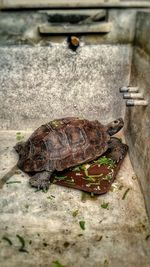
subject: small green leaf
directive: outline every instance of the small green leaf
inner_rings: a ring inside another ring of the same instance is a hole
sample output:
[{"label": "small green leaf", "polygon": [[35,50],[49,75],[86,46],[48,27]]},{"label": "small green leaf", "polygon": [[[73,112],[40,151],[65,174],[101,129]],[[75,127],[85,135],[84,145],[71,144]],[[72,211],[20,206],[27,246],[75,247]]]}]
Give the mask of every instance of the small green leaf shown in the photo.
[{"label": "small green leaf", "polygon": [[95,183],[96,179],[95,177],[90,176],[86,175],[86,177],[81,178],[85,180],[88,182]]},{"label": "small green leaf", "polygon": [[78,215],[78,210],[76,210],[72,212],[72,216],[75,217]]},{"label": "small green leaf", "polygon": [[23,139],[25,137],[20,133],[22,132],[17,132],[16,135],[16,140],[19,141]]},{"label": "small green leaf", "polygon": [[108,175],[110,174],[106,175],[107,176],[103,177],[103,180],[109,181],[109,183],[112,179],[112,175]]},{"label": "small green leaf", "polygon": [[102,266],[107,267],[108,267],[109,264],[107,259],[104,260],[104,265]]},{"label": "small green leaf", "polygon": [[125,199],[128,192],[129,192],[130,188],[128,188],[124,193],[122,197],[122,201],[123,200]]},{"label": "small green leaf", "polygon": [[10,181],[6,182],[6,184],[10,184],[21,183],[21,181]]},{"label": "small green leaf", "polygon": [[72,171],[80,171],[80,166],[77,166],[73,168]]},{"label": "small green leaf", "polygon": [[17,234],[16,236],[19,240],[21,244],[21,247],[19,249],[20,252],[24,252],[28,253],[28,252],[25,248],[25,242],[24,238]]},{"label": "small green leaf", "polygon": [[66,185],[71,186],[75,185],[75,182],[69,179],[67,179],[64,181]]},{"label": "small green leaf", "polygon": [[87,198],[89,198],[89,194],[83,191],[81,193],[81,200],[82,202],[86,202]]},{"label": "small green leaf", "polygon": [[55,267],[65,267],[65,266],[61,264],[58,260],[52,262],[55,264]]},{"label": "small green leaf", "polygon": [[13,244],[11,240],[7,237],[5,236],[4,236],[1,238],[9,243],[9,245],[12,245]]},{"label": "small green leaf", "polygon": [[60,122],[56,120],[52,121],[49,123],[53,128],[56,128],[60,126]]},{"label": "small green leaf", "polygon": [[93,162],[97,163],[101,165],[105,165],[112,166],[113,168],[114,164],[114,161],[112,159],[108,158],[105,156],[99,158],[95,161]]},{"label": "small green leaf", "polygon": [[117,188],[120,190],[122,190],[124,186],[122,185],[121,185]]},{"label": "small green leaf", "polygon": [[85,230],[85,221],[79,221],[79,224],[82,230]]},{"label": "small green leaf", "polygon": [[84,165],[81,165],[80,168],[80,170],[84,171],[84,172],[87,178],[88,176],[88,172]]},{"label": "small green leaf", "polygon": [[64,180],[68,177],[66,176],[55,176],[54,178],[57,180]]},{"label": "small green leaf", "polygon": [[109,206],[108,208],[109,204],[107,201],[107,203],[103,202],[105,203],[101,204],[101,208],[105,209],[109,209]]},{"label": "small green leaf", "polygon": [[16,170],[15,173],[16,174],[21,174],[21,171],[20,170]]}]

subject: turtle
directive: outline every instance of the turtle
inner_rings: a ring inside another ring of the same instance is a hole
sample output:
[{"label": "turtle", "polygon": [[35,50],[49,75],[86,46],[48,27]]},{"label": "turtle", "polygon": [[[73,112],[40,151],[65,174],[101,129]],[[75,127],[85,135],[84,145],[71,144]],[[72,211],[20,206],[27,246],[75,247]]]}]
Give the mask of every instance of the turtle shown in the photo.
[{"label": "turtle", "polygon": [[123,147],[117,138],[111,137],[119,131],[123,127],[124,123],[122,118],[119,118],[105,125],[104,125],[97,120],[91,121],[76,117],[67,117],[65,118],[57,119],[43,125],[36,129],[28,139],[26,142],[18,142],[14,147],[19,156],[19,159],[17,165],[13,167],[13,171],[6,174],[1,180],[1,186],[4,180],[6,181],[12,172],[16,172],[16,167],[27,173],[33,173],[29,180],[30,185],[39,189],[48,189],[51,180],[51,176],[54,171],[61,171],[77,165],[91,161],[99,157],[108,150],[111,155],[113,160],[117,162],[123,158],[126,152],[126,145]]}]

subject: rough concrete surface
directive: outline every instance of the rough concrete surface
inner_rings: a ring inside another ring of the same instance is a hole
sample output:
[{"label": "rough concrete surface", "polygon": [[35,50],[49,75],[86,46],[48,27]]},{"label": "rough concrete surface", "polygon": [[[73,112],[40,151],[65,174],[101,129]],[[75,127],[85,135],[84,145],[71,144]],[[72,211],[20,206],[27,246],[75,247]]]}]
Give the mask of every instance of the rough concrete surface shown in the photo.
[{"label": "rough concrete surface", "polygon": [[133,55],[131,73],[131,84],[138,87],[140,92],[142,93],[144,97],[148,102],[148,107],[136,107],[126,109],[125,124],[125,134],[127,142],[130,147],[130,157],[134,168],[138,175],[141,186],[145,200],[147,210],[150,218],[150,163],[149,165],[150,159],[150,37],[147,33],[150,26],[150,13],[143,12],[139,12],[137,18],[136,30],[135,47],[133,51]]},{"label": "rough concrete surface", "polygon": [[[51,185],[47,193],[37,192],[28,185],[28,176],[22,172],[13,176],[10,181],[20,181],[20,183],[8,183],[0,192],[0,221],[0,267],[7,267],[30,266],[57,267],[52,262],[57,260],[65,267],[104,267],[108,266],[115,267],[134,267],[148,267],[150,262],[149,253],[149,248],[150,238],[146,240],[149,233],[147,217],[143,199],[138,182],[136,178],[128,156],[124,160],[116,180],[113,185],[114,191],[98,197],[95,199],[89,199],[84,202],[81,201],[81,192],[71,189],[64,188],[56,185]],[[0,131],[0,177],[8,171],[17,161],[17,156],[13,148],[16,142],[16,131]],[[28,252],[23,252],[19,251],[21,244],[16,235],[23,237],[25,241],[25,248]],[[85,230],[80,229],[79,222],[79,221],[85,221]],[[103,209],[100,204],[109,202],[108,209]],[[29,132],[20,131],[25,139],[29,136]],[[78,210],[77,216],[73,218],[72,214],[74,210]],[[126,197],[122,199],[125,191],[130,188]],[[2,238],[8,238],[12,241],[12,245]]]},{"label": "rough concrete surface", "polygon": [[135,169],[138,175],[141,186],[142,186],[143,194],[145,198],[146,206],[150,218],[150,166],[149,161],[150,163],[150,121],[150,95],[149,91],[150,85],[150,74],[149,76],[150,64],[148,59],[147,61],[147,56],[144,56],[142,49],[135,49],[133,56],[133,61],[131,77],[134,85],[138,86],[140,91],[143,93],[144,97],[149,103],[148,107],[138,107],[130,108],[126,111],[125,122],[125,126],[126,140],[130,147],[130,155],[132,162],[133,166]]},{"label": "rough concrete surface", "polygon": [[85,45],[81,45],[76,53],[68,49],[65,43],[63,44],[55,44],[50,47],[40,47],[16,46],[0,47],[0,96],[1,100],[0,105],[1,112],[0,117],[0,129],[33,129],[43,123],[55,118],[66,116],[76,116],[85,117],[91,119],[98,119],[103,123],[108,122],[108,118],[111,120],[124,115],[124,102],[118,88],[129,84],[129,80],[131,59],[131,49],[130,45],[93,45],[89,46]]}]

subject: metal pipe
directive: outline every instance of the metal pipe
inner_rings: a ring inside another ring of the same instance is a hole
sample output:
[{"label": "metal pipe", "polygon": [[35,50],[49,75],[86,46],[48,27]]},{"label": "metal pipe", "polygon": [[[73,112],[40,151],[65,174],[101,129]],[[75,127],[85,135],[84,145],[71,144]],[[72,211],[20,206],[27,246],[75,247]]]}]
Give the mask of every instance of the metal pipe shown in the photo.
[{"label": "metal pipe", "polygon": [[124,99],[144,99],[143,96],[143,94],[141,93],[134,93],[126,92],[128,93],[124,93],[123,96]]},{"label": "metal pipe", "polygon": [[124,86],[125,87],[121,87],[120,90],[121,93],[128,92],[132,92],[137,93],[139,91],[138,87]]},{"label": "metal pipe", "polygon": [[126,106],[147,106],[148,105],[148,101],[146,100],[138,100],[130,99],[126,101]]},{"label": "metal pipe", "polygon": [[125,87],[122,87],[119,89],[120,93],[127,92],[128,92],[128,87],[124,86]]}]

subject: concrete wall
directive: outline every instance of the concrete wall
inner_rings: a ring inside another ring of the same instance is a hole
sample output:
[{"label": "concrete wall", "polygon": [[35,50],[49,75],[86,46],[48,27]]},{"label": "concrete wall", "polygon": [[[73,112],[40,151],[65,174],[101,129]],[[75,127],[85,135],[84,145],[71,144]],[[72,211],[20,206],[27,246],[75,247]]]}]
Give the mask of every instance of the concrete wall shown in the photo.
[{"label": "concrete wall", "polygon": [[110,10],[103,10],[107,13],[105,20],[112,23],[112,30],[107,34],[87,35],[81,36],[81,44],[76,54],[68,49],[65,36],[44,36],[39,34],[38,30],[38,26],[49,21],[52,15],[52,11],[31,10],[15,11],[0,11],[0,96],[1,100],[0,105],[0,129],[33,129],[42,123],[58,117],[67,116],[75,116],[86,117],[90,119],[98,119],[105,123],[120,116],[124,116],[125,106],[122,97],[119,93],[119,87],[129,84],[132,49],[131,45],[134,37],[136,10],[114,9]]},{"label": "concrete wall", "polygon": [[116,118],[124,115],[125,108],[123,99],[119,92],[119,87],[129,84],[129,79],[131,60],[131,49],[130,45],[83,45],[75,53],[68,49],[66,44],[55,44],[51,46],[42,47],[36,46],[37,47],[20,46],[0,47],[0,94],[1,100],[0,129],[33,129],[43,123],[55,118],[66,116],[75,116],[86,117],[90,119],[98,119],[104,123]]},{"label": "concrete wall", "polygon": [[129,151],[133,166],[138,176],[143,192],[147,209],[149,215],[150,217],[150,204],[149,200],[150,192],[150,37],[148,33],[150,28],[150,13],[143,12],[139,12],[137,16],[137,27],[135,39],[135,45],[133,53],[132,69],[131,74],[131,80],[130,84],[133,85],[138,86],[140,91],[144,94],[145,99],[149,100],[149,105],[146,107],[141,107],[139,106],[126,109],[126,126],[125,135],[128,143],[130,147]]},{"label": "concrete wall", "polygon": [[[52,23],[52,15],[57,14],[57,24],[59,21],[59,14],[57,10],[41,10],[15,11],[15,10],[10,12],[6,11],[0,11],[0,45],[7,45],[26,44],[33,45],[38,44],[43,45],[47,45],[52,42],[62,43],[66,37],[61,35],[56,34],[56,36],[50,35],[41,35],[38,30],[39,25],[47,24]],[[112,27],[110,32],[106,34],[93,34],[87,35],[83,34],[79,37],[86,43],[95,44],[107,44],[105,43],[114,44],[125,44],[132,43],[134,36],[135,24],[136,14],[136,10],[122,9],[114,10],[116,9],[107,10],[103,9],[106,11],[106,17],[103,17],[104,21],[112,23]],[[79,10],[78,16],[80,17],[81,14],[85,14],[85,11]],[[64,22],[67,16],[68,11],[64,11]],[[95,8],[95,15],[100,11]],[[73,11],[69,11],[69,15],[73,13]],[[94,10],[89,11],[89,15]],[[59,22],[62,23],[62,17]],[[88,23],[87,26],[88,29]],[[78,26],[81,27],[81,25]]]}]

